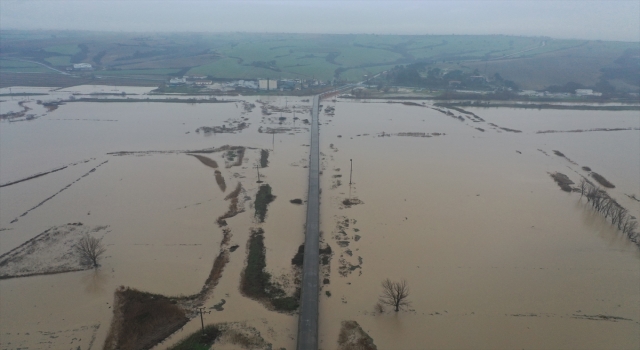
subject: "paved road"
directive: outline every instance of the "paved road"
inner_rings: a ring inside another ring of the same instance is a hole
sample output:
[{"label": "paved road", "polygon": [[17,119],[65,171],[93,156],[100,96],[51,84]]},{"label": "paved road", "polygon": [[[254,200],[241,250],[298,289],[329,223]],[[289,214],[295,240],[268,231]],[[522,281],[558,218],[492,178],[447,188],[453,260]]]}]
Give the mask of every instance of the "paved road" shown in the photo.
[{"label": "paved road", "polygon": [[[308,196],[303,269],[301,303],[299,316],[297,350],[318,350],[318,319],[319,297],[319,192],[320,185],[319,180],[319,122],[318,118],[319,112],[320,95],[314,97],[312,111],[310,152]],[[335,93],[355,87],[360,84],[350,84],[324,94]]]},{"label": "paved road", "polygon": [[319,277],[319,156],[319,137],[318,114],[320,96],[315,96],[313,101],[311,129],[308,197],[307,202],[307,211],[302,282],[301,304],[299,317],[297,350],[318,350],[318,321]]},{"label": "paved road", "polygon": [[72,75],[72,74],[62,71],[46,65],[42,63],[34,61],[26,60],[21,59],[7,58],[9,60],[13,60],[17,61],[33,63],[39,65],[40,65],[46,68],[54,71],[61,74],[66,75]]}]

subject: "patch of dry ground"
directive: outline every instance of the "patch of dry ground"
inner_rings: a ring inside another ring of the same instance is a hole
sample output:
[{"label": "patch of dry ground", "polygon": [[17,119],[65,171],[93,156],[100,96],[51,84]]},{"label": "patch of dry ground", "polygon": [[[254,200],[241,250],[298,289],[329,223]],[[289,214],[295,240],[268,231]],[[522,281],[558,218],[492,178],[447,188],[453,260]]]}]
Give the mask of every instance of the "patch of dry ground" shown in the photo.
[{"label": "patch of dry ground", "polygon": [[102,236],[107,233],[108,226],[87,227],[78,222],[50,228],[0,257],[0,279],[77,271],[91,269],[91,265],[83,264],[80,256],[75,249],[76,245],[85,234],[93,236]]},{"label": "patch of dry ground", "polygon": [[357,321],[342,321],[340,333],[338,339],[338,350],[377,350],[377,346],[375,345],[373,340],[360,326]]}]

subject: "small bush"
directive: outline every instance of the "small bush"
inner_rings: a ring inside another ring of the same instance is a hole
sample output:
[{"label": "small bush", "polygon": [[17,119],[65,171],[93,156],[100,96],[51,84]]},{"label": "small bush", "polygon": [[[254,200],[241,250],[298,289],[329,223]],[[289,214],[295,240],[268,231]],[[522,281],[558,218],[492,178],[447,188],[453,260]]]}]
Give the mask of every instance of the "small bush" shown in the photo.
[{"label": "small bush", "polygon": [[595,180],[603,186],[609,188],[615,188],[615,185],[610,182],[601,175],[597,173],[593,172],[592,171],[591,175]]},{"label": "small bush", "polygon": [[266,297],[266,288],[269,283],[270,276],[263,270],[266,266],[265,258],[266,260],[264,241],[264,231],[260,228],[258,229],[253,229],[250,236],[247,263],[247,265],[244,271],[244,277],[242,283],[242,289],[243,293],[250,297],[258,298],[262,298]]},{"label": "small bush", "polygon": [[327,245],[327,247],[325,248],[320,248],[319,250],[319,254],[322,255],[328,255],[332,254],[332,251],[331,246]]},{"label": "small bush", "polygon": [[268,163],[269,151],[265,149],[262,149],[261,151],[260,166],[263,168],[267,167],[269,162]]},{"label": "small bush", "polygon": [[264,222],[266,216],[268,204],[272,202],[276,197],[272,195],[271,188],[269,184],[265,184],[260,186],[258,193],[256,194],[255,205],[255,215],[259,220],[260,222]]},{"label": "small bush", "polygon": [[[266,258],[264,242],[264,232],[261,228],[252,230],[249,242],[247,264],[244,271],[241,286],[242,293],[249,297],[260,300],[269,300],[274,309],[278,311],[291,312],[296,310],[299,306],[299,294],[292,297],[286,295],[286,294],[279,285],[271,282],[271,275],[265,271],[266,265]],[[298,249],[304,251],[303,245]]]},{"label": "small bush", "polygon": [[209,325],[204,328],[204,333],[200,330],[188,336],[172,347],[168,350],[198,350],[202,349],[205,350],[210,348],[221,333],[219,329],[214,325]]},{"label": "small bush", "polygon": [[291,261],[292,265],[298,266],[301,267],[303,266],[304,254],[304,244],[303,244],[299,246],[298,251],[292,259]]},{"label": "small bush", "polygon": [[276,310],[280,311],[291,312],[297,310],[299,306],[299,302],[296,298],[292,297],[284,297],[280,298],[276,298],[271,300],[272,304]]}]

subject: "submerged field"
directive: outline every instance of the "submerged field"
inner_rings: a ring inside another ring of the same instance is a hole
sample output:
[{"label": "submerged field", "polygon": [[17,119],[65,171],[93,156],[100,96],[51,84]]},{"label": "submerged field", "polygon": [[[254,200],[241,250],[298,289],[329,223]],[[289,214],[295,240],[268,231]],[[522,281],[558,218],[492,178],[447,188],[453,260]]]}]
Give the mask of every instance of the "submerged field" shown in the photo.
[{"label": "submerged field", "polygon": [[[22,347],[56,349],[65,347],[101,349],[109,335],[110,344],[120,344],[121,348],[135,348],[173,334],[156,348],[163,349],[200,327],[200,317],[194,318],[196,307],[205,307],[205,323],[229,323],[221,342],[234,343],[233,332],[243,332],[276,347],[294,348],[297,317],[289,313],[273,311],[266,301],[244,297],[239,290],[252,228],[264,230],[265,269],[289,296],[295,293],[297,268],[290,262],[303,240],[305,207],[288,202],[292,199],[306,197],[308,129],[301,120],[308,118],[309,103],[291,98],[257,102],[255,98],[215,104],[153,103],[69,103],[49,112],[32,100],[26,103],[37,118],[2,123],[1,134],[2,184],[28,179],[0,188],[0,227],[1,255],[35,237],[36,244],[59,232],[67,235],[45,248],[21,249],[0,257],[0,271],[5,279],[0,280],[2,348]],[[75,235],[68,234],[68,224],[82,224],[73,233],[108,226],[91,234],[103,239],[106,251],[97,270],[80,267],[71,249]],[[126,330],[137,318],[115,315],[114,308],[127,309],[127,305],[138,305],[162,320],[172,315],[167,333],[136,340]],[[267,153],[266,167],[259,169],[263,185],[268,184],[275,196],[258,219],[254,204],[259,186],[255,167]],[[55,271],[48,270],[42,259],[62,259]],[[224,126],[225,132],[209,133],[198,128]],[[37,276],[15,278],[22,269]],[[92,87],[78,87],[68,91],[88,92]],[[143,293],[120,291],[120,285]],[[125,88],[130,93],[143,93],[139,89]],[[167,303],[149,304],[159,297]],[[172,303],[184,311],[170,309]],[[124,321],[122,329],[113,325]],[[33,174],[46,174],[29,180]],[[180,328],[174,335],[170,327]]]},{"label": "submerged field", "polygon": [[[320,119],[321,171],[321,256],[320,349],[342,349],[357,341],[379,349],[568,348],[594,349],[637,348],[640,327],[639,248],[598,212],[577,192],[563,192],[549,174],[564,173],[576,186],[583,177],[596,184],[598,174],[615,186],[605,191],[634,217],[640,217],[638,174],[639,122],[636,111],[585,111],[463,107],[463,111],[434,106],[429,102],[324,100]],[[0,294],[2,348],[83,349],[147,347],[163,338],[153,349],[179,348],[196,340],[187,337],[200,329],[199,306],[211,332],[219,332],[214,349],[294,349],[297,332],[296,300],[306,207],[310,101],[305,98],[238,97],[218,103],[73,102],[48,110],[33,99],[67,98],[71,93],[147,93],[150,88],[80,86],[53,92],[44,89],[14,88],[14,92],[38,92],[50,96],[16,97],[0,103],[0,114],[28,109],[27,116],[3,122],[0,128]],[[87,233],[103,239],[106,250],[98,269],[84,268],[70,251],[76,235]],[[411,305],[399,313],[376,307],[384,278],[408,281]],[[139,337],[131,330],[151,328]],[[350,159],[354,170],[350,185]]]},{"label": "submerged field", "polygon": [[[320,307],[321,348],[331,349],[339,337],[341,320],[355,320],[372,337],[379,349],[566,348],[596,349],[637,348],[640,327],[638,278],[640,253],[637,246],[599,214],[577,193],[562,192],[548,173],[563,172],[577,184],[583,176],[595,183],[584,165],[616,184],[606,191],[637,218],[640,213],[640,203],[629,197],[640,192],[636,174],[640,174],[638,112],[615,112],[466,108],[467,114],[454,110],[438,111],[417,103],[405,105],[371,101],[340,101],[324,103],[335,107],[335,115],[322,116],[321,146],[323,154],[322,208],[324,240],[334,247],[330,284],[324,284]],[[383,279],[406,279],[411,290],[409,310],[395,314],[388,306],[382,313],[376,306]],[[568,132],[561,131],[600,128],[632,128],[636,130]],[[360,205],[343,205],[346,198],[357,198]],[[353,185],[349,185],[350,159],[353,159]],[[558,133],[536,133],[550,128]],[[554,155],[553,150],[560,150],[564,157]]]}]

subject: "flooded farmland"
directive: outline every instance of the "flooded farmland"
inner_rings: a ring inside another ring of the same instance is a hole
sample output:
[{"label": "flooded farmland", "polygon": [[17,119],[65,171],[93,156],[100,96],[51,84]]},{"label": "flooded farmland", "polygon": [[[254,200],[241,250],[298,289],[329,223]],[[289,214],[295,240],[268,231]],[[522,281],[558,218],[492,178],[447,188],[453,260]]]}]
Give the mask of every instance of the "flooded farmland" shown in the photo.
[{"label": "flooded farmland", "polygon": [[[320,117],[321,177],[321,240],[332,249],[323,268],[320,304],[320,349],[338,349],[342,321],[355,321],[380,349],[568,348],[597,349],[634,349],[640,347],[640,249],[576,192],[563,192],[549,175],[560,171],[576,184],[598,172],[616,186],[605,191],[634,217],[640,217],[639,182],[640,117],[636,111],[585,111],[463,107],[468,114],[432,105],[429,101],[408,104],[325,99]],[[309,148],[309,99],[294,97],[226,97],[217,103],[69,102],[50,112],[34,100],[67,99],[70,93],[91,94],[98,87],[82,86],[31,98],[25,104],[36,117],[2,122],[0,130],[0,249],[3,278],[0,282],[0,330],[3,349],[103,348],[114,332],[114,295],[124,287],[168,297],[184,309],[188,319],[153,349],[166,349],[202,327],[197,308],[204,308],[203,323],[224,323],[225,334],[214,344],[214,349],[267,348],[295,349],[297,329],[296,312],[278,312],[268,299],[248,297],[242,286],[256,230],[263,229],[266,271],[287,296],[295,297],[300,269],[291,263],[304,237]],[[78,270],[69,254],[74,235],[89,234],[102,239],[106,249],[99,268]],[[411,305],[402,312],[376,309],[383,279],[408,281]],[[262,187],[269,184],[272,194],[262,221],[255,202]],[[21,110],[16,100],[0,103],[0,114]],[[56,271],[42,270],[47,257],[58,262]],[[13,250],[21,259],[6,260]],[[128,88],[141,96],[148,90]],[[352,185],[350,179],[350,159],[353,163]]]},{"label": "flooded farmland", "polygon": [[[324,284],[320,306],[321,348],[334,349],[342,320],[354,320],[372,337],[379,349],[537,348],[630,349],[639,347],[639,249],[575,193],[562,192],[548,174],[560,171],[577,183],[589,174],[580,167],[588,166],[615,182],[616,188],[606,191],[637,217],[640,204],[626,195],[638,195],[640,120],[637,112],[610,112],[468,108],[478,119],[453,110],[449,114],[417,105],[341,101],[324,104],[335,106],[335,115],[323,115],[321,134],[324,172],[321,228],[325,241],[334,246],[330,283]],[[384,278],[407,281],[410,291],[408,311],[395,313],[388,306],[382,313],[376,307]],[[536,134],[540,131],[602,128],[636,128],[624,131]],[[357,198],[362,204],[347,206],[343,203],[346,198]],[[353,184],[349,186],[350,159],[353,163]],[[552,150],[560,150],[566,157],[556,156]]]},{"label": "flooded farmland", "polygon": [[[296,271],[291,261],[304,237],[304,206],[292,204],[288,200],[306,197],[308,146],[308,128],[301,120],[308,118],[310,105],[295,98],[277,99],[266,97],[260,103],[254,98],[207,104],[139,103],[68,103],[48,113],[32,100],[26,103],[38,114],[36,119],[1,123],[2,185],[44,173],[44,175],[0,188],[0,234],[2,254],[7,253],[53,228],[61,232],[69,231],[65,225],[81,223],[89,231],[102,227],[107,227],[93,234],[102,239],[106,250],[99,269],[40,275],[34,266],[22,266],[35,259],[16,259],[5,264],[8,275],[0,283],[2,348],[103,348],[114,316],[114,293],[120,286],[171,297],[188,296],[200,292],[222,250],[228,257],[228,262],[201,304],[208,313],[204,314],[205,322],[225,322],[267,344],[288,348],[294,348],[297,319],[294,314],[271,311],[264,302],[248,299],[239,292],[240,277],[245,265],[247,244],[251,228],[259,227],[264,230],[267,269],[276,280],[294,284]],[[271,186],[275,199],[270,203],[263,224],[254,217],[254,200],[259,187],[256,168],[266,150],[268,166],[259,169],[262,182]],[[192,319],[156,348],[163,349],[200,327],[199,317]],[[239,131],[219,133],[195,132],[198,128],[224,125],[230,129],[242,123],[247,127]],[[217,219],[228,212],[231,200],[224,200],[237,188],[236,214],[220,225]],[[61,260],[70,250],[68,242],[60,241],[57,254],[49,248],[46,255]],[[35,275],[11,279],[10,272],[26,270]],[[216,183],[220,177],[227,183],[225,191]],[[210,159],[207,165],[191,154]]]}]

